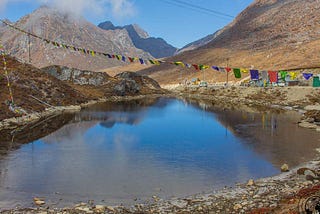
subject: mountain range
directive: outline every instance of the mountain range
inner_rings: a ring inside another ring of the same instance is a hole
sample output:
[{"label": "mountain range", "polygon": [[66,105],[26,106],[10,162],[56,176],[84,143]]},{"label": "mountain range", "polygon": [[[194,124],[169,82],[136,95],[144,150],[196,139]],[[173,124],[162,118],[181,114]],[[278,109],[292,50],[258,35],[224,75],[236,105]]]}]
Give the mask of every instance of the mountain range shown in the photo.
[{"label": "mountain range", "polygon": [[[117,54],[136,57],[149,58],[169,56],[173,55],[177,49],[166,43],[163,39],[151,37],[137,25],[128,25],[124,27],[105,28],[105,29],[98,27],[82,18],[62,13],[55,9],[44,6],[42,6],[30,14],[23,17],[15,23],[10,23],[21,29],[47,39],[61,43],[106,53]],[[30,37],[31,46],[30,49],[31,56],[29,60],[29,40],[28,36],[22,33],[2,24],[0,27],[0,38],[9,54],[19,59],[23,62],[30,62],[37,67],[44,67],[52,65],[62,65],[79,69],[94,70],[99,70],[117,66],[125,65],[124,62],[99,56],[94,57],[77,52],[55,47],[40,40]],[[106,26],[106,21],[105,24],[100,26]]]},{"label": "mountain range", "polygon": [[133,43],[136,47],[149,53],[154,57],[157,58],[161,58],[170,56],[174,55],[177,50],[178,49],[174,47],[161,38],[159,38],[149,37],[148,33],[146,32],[137,25],[136,24],[123,26],[124,27],[117,26],[117,27],[113,25],[110,21],[106,21],[106,22],[101,23],[97,26],[105,30],[123,30],[125,29],[128,33]]}]

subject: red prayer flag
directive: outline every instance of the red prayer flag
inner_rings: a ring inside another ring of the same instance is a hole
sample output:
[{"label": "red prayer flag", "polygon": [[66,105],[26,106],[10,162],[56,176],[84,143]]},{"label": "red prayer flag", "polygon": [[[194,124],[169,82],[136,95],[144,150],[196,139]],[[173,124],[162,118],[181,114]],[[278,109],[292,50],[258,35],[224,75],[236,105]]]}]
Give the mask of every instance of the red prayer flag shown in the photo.
[{"label": "red prayer flag", "polygon": [[199,65],[195,64],[191,65],[197,70],[199,70]]},{"label": "red prayer flag", "polygon": [[128,58],[130,62],[134,62],[134,58],[130,57],[128,57]]},{"label": "red prayer flag", "polygon": [[268,71],[269,79],[271,83],[276,82],[278,82],[278,72],[276,71]]},{"label": "red prayer flag", "polygon": [[230,67],[226,67],[225,69],[228,73],[229,72],[232,70]]}]

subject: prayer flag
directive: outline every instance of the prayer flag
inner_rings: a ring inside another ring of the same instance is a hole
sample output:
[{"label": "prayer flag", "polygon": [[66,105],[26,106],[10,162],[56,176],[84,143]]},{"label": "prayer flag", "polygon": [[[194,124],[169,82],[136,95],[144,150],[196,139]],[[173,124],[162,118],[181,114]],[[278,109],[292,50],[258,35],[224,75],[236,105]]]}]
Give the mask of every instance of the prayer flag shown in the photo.
[{"label": "prayer flag", "polygon": [[308,80],[314,75],[311,73],[303,73],[303,77],[307,80]]},{"label": "prayer flag", "polygon": [[269,79],[271,83],[275,83],[278,82],[278,72],[276,71],[268,71]]},{"label": "prayer flag", "polygon": [[228,73],[229,71],[230,73],[231,69],[230,67],[226,67],[225,69]]},{"label": "prayer flag", "polygon": [[192,65],[187,63],[184,65],[188,68],[191,68],[192,66]]},{"label": "prayer flag", "polygon": [[248,73],[248,69],[244,69],[242,68],[239,70],[243,73]]},{"label": "prayer flag", "polygon": [[182,62],[174,62],[175,65],[180,65],[181,67],[185,67],[185,64]]},{"label": "prayer flag", "polygon": [[279,71],[280,73],[281,78],[284,82],[287,75],[287,72],[285,71]]},{"label": "prayer flag", "polygon": [[295,80],[297,77],[297,73],[295,72],[289,72],[289,74],[291,78],[291,80]]},{"label": "prayer flag", "polygon": [[122,56],[122,61],[125,62],[126,62],[126,57],[124,56]]},{"label": "prayer flag", "polygon": [[196,64],[192,64],[193,67],[197,70],[199,70],[199,66]]},{"label": "prayer flag", "polygon": [[215,66],[212,66],[213,69],[219,71],[220,71],[219,67]]},{"label": "prayer flag", "polygon": [[210,67],[206,65],[199,65],[199,69],[202,70],[208,69]]},{"label": "prayer flag", "polygon": [[250,70],[250,75],[252,80],[259,80],[259,71],[257,70]]},{"label": "prayer flag", "polygon": [[239,68],[234,68],[233,71],[236,79],[237,78],[241,78],[241,72]]},{"label": "prayer flag", "polygon": [[143,59],[141,58],[139,58],[139,60],[141,64],[145,64]]}]

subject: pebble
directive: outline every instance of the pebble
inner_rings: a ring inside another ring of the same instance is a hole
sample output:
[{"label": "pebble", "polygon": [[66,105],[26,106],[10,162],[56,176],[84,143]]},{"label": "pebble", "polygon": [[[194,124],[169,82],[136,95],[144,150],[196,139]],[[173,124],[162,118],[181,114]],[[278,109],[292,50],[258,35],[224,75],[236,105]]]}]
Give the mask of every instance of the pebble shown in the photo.
[{"label": "pebble", "polygon": [[247,184],[247,186],[253,186],[255,184],[253,179],[250,179]]},{"label": "pebble", "polygon": [[34,204],[38,206],[41,206],[45,204],[45,201],[43,199],[39,198],[34,197],[36,198],[32,199],[34,200]]},{"label": "pebble", "polygon": [[242,205],[238,204],[235,204],[233,208],[234,210],[238,210],[242,208]]},{"label": "pebble", "polygon": [[288,172],[289,170],[289,168],[288,164],[283,164],[281,167],[281,172]]},{"label": "pebble", "polygon": [[97,213],[103,213],[105,210],[105,206],[101,205],[96,205],[94,211]]},{"label": "pebble", "polygon": [[115,209],[114,208],[110,206],[106,206],[106,208],[108,211],[115,212]]}]

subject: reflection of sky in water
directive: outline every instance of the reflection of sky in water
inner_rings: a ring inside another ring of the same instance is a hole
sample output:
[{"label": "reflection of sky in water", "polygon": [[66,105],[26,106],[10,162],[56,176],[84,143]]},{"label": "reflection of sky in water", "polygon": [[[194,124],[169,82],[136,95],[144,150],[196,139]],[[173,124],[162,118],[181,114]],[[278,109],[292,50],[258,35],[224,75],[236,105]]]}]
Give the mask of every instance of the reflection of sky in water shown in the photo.
[{"label": "reflection of sky in water", "polygon": [[[112,111],[106,114],[106,121],[86,122],[71,124],[46,137],[31,144],[25,145],[20,149],[12,153],[4,160],[0,162],[0,200],[6,206],[4,201],[24,202],[30,202],[34,196],[43,196],[56,202],[61,197],[66,203],[93,199],[97,201],[102,200],[112,203],[128,202],[132,199],[137,198],[145,199],[157,194],[163,197],[181,196],[219,188],[252,178],[274,174],[279,171],[248,147],[243,146],[243,142],[215,120],[215,115],[179,101],[169,99],[167,105],[161,108],[157,107],[144,108],[144,111],[120,112]],[[116,121],[113,125],[106,126],[105,122]]]}]

